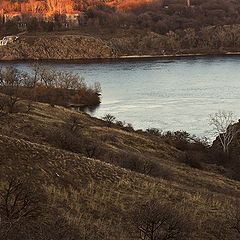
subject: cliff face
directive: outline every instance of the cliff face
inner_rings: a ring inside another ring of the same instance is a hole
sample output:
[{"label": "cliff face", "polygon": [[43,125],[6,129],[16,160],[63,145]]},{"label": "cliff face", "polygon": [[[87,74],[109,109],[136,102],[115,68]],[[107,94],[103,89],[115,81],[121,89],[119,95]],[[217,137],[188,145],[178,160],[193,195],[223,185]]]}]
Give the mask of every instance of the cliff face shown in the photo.
[{"label": "cliff face", "polygon": [[117,56],[116,50],[111,43],[102,40],[98,38],[91,37],[85,36],[67,36],[58,36],[24,37],[21,38],[17,41],[12,44],[5,46],[0,47],[0,60],[12,60],[45,59],[59,60],[78,59],[103,58],[113,58]]},{"label": "cliff face", "polygon": [[85,34],[83,35],[78,34],[74,35],[50,35],[28,36],[21,36],[16,42],[0,47],[0,60],[33,60],[37,59],[46,60],[94,59],[101,58],[117,58],[121,56],[142,55],[163,55],[167,39],[163,36],[151,32],[127,31],[123,34],[117,35],[114,34],[109,36],[103,34],[101,35],[93,36]]},{"label": "cliff face", "polygon": [[[90,32],[80,32],[52,33],[46,33],[32,36],[30,35],[22,35],[18,40],[13,43],[0,47],[0,60],[68,60],[117,58],[127,56],[166,56],[199,54],[222,54],[230,52],[239,52],[239,46],[232,48],[221,48],[217,49],[210,46],[206,47],[200,45],[196,47],[188,47],[184,46],[184,39],[172,39],[172,37],[168,35],[161,35],[150,31],[136,30],[122,30],[112,34],[103,32],[102,33]],[[213,39],[211,44],[215,43]]]}]

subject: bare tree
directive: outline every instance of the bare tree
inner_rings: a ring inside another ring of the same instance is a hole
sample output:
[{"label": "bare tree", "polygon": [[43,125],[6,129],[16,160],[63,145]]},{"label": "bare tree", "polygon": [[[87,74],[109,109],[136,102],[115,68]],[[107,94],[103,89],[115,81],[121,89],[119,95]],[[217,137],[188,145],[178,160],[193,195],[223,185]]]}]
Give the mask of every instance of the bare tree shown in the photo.
[{"label": "bare tree", "polygon": [[39,216],[40,212],[39,201],[34,192],[31,191],[23,182],[19,181],[14,178],[12,178],[7,184],[5,188],[0,191],[0,237],[8,235],[13,231],[15,227],[27,220],[32,220]]},{"label": "bare tree", "polygon": [[219,111],[213,115],[210,115],[210,119],[209,123],[212,127],[212,131],[215,136],[217,136],[221,144],[223,152],[227,154],[229,153],[229,147],[232,142],[237,134],[240,132],[240,130],[236,124],[234,124],[234,117],[233,112],[229,111]]},{"label": "bare tree", "polygon": [[4,101],[6,106],[4,107],[8,108],[8,112],[11,113],[13,113],[17,103],[18,102],[20,101],[19,95],[20,89],[23,79],[23,77],[20,71],[19,72],[16,68],[10,67],[8,67],[4,69],[0,69],[0,88],[3,93],[6,94],[5,99]]},{"label": "bare tree", "polygon": [[32,68],[32,72],[28,73],[20,71],[13,67],[8,67],[0,68],[0,93],[2,93],[0,104],[0,111],[11,113],[18,111],[20,106],[23,107],[24,104],[19,105],[18,102],[24,99],[27,100],[48,103],[52,106],[59,105],[65,106],[65,107],[75,103],[84,106],[95,107],[99,105],[100,101],[100,93],[101,89],[99,84],[92,86],[87,86],[83,78],[75,74],[68,72],[62,72],[49,69],[44,66],[35,63]]},{"label": "bare tree", "polygon": [[190,224],[187,224],[185,217],[180,215],[176,209],[177,208],[170,208],[170,206],[160,204],[157,200],[152,200],[136,208],[133,213],[132,220],[134,226],[138,234],[137,238],[143,240],[167,240],[182,239],[187,233],[187,226],[190,230]]},{"label": "bare tree", "polygon": [[74,90],[82,89],[86,89],[87,87],[85,82],[85,79],[77,74],[75,74],[68,72],[57,72],[56,75],[56,85],[55,87]]},{"label": "bare tree", "polygon": [[70,132],[75,133],[76,133],[81,125],[82,128],[81,123],[81,122],[78,116],[74,115],[70,115],[66,120],[67,127],[69,128]]},{"label": "bare tree", "polygon": [[6,187],[1,192],[0,212],[2,217],[7,219],[10,220],[18,220],[22,218],[31,217],[35,216],[39,209],[38,208],[38,201],[34,195],[32,191],[30,191],[26,186],[25,188],[24,183],[13,178],[8,182],[8,183]]}]

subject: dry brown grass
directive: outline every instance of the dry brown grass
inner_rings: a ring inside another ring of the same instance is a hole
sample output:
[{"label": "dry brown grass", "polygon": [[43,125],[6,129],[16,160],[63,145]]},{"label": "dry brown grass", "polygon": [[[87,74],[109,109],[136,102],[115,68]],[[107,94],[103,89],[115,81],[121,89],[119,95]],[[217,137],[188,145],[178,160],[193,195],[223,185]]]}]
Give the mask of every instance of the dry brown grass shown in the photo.
[{"label": "dry brown grass", "polygon": [[[97,235],[92,239],[120,239],[125,240],[130,239],[128,221],[129,213],[133,206],[152,198],[156,198],[165,203],[173,203],[183,206],[192,217],[196,227],[193,239],[214,239],[211,227],[215,223],[223,221],[225,209],[240,197],[240,183],[226,178],[218,174],[191,168],[178,161],[182,153],[174,148],[145,134],[134,132],[127,132],[118,128],[108,128],[103,121],[92,118],[83,113],[75,113],[60,107],[50,107],[44,104],[34,103],[32,112],[28,114],[19,113],[0,117],[0,187],[13,175],[31,182],[38,188],[42,188],[47,198],[47,205],[55,213],[49,217],[54,219],[56,214],[65,219],[70,225],[80,229],[82,235],[86,237],[94,228]],[[81,154],[69,152],[58,148],[47,141],[45,133],[53,128],[61,128],[71,114],[77,115],[84,127],[81,129],[83,136],[93,137],[101,142],[106,154],[107,152],[116,153],[127,151],[140,154],[147,159],[151,158],[158,162],[167,175],[154,178],[120,168],[109,163],[101,156],[101,160],[88,158]]]}]

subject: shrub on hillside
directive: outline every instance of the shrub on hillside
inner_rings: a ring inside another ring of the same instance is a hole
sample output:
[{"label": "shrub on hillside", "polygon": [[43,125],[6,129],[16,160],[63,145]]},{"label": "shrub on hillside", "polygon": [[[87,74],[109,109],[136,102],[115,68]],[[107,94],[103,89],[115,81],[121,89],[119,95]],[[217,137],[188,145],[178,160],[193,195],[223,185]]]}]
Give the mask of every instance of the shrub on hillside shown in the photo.
[{"label": "shrub on hillside", "polygon": [[125,121],[118,121],[120,120],[116,121],[116,123],[115,124],[120,127],[122,128],[125,127],[126,123]]},{"label": "shrub on hillside", "polygon": [[70,130],[69,131],[73,133],[77,133],[80,129],[82,126],[82,124],[79,117],[73,114],[71,115],[67,118],[65,122],[66,124],[66,128]]},{"label": "shrub on hillside", "polygon": [[131,234],[134,238],[149,240],[155,239],[162,240],[170,239],[174,240],[186,239],[190,236],[192,226],[190,220],[186,214],[180,212],[178,207],[165,204],[161,204],[158,199],[153,199],[141,205],[136,205],[131,215],[131,222],[135,231],[135,232]]},{"label": "shrub on hillside", "polygon": [[189,166],[193,168],[202,169],[203,169],[202,163],[203,164],[206,160],[206,155],[204,153],[195,151],[187,151],[185,154],[185,160],[184,162]]},{"label": "shrub on hillside", "polygon": [[141,154],[128,151],[129,152],[123,152],[121,153],[110,157],[112,163],[126,169],[140,173],[156,177],[161,176],[161,170],[160,165],[153,160],[142,157]]},{"label": "shrub on hillside", "polygon": [[130,132],[134,131],[133,125],[129,123],[127,123],[125,127],[125,130]]},{"label": "shrub on hillside", "polygon": [[[21,181],[15,178],[11,178],[6,184],[0,187],[0,239],[13,240],[17,240],[21,239],[28,240],[37,240],[41,239],[48,240],[56,240],[83,239],[79,229],[69,224],[69,222],[61,216],[61,214],[55,211],[50,206],[46,204],[46,197],[42,192],[41,188],[31,184],[27,181]],[[94,236],[93,232],[89,232],[89,236]]]},{"label": "shrub on hillside", "polygon": [[72,152],[82,154],[87,157],[92,158],[99,158],[103,153],[102,143],[90,137],[85,136],[80,132],[76,130],[73,131],[70,127],[71,126],[64,126],[64,125],[61,127],[55,128],[50,131],[47,132],[45,136],[45,141],[46,141],[52,145],[60,149],[63,149]]},{"label": "shrub on hillside", "polygon": [[108,127],[111,127],[115,121],[116,120],[116,116],[115,118],[114,116],[110,114],[106,114],[106,115],[102,117],[102,121],[103,119],[106,123]]},{"label": "shrub on hillside", "polygon": [[80,135],[77,135],[67,129],[63,127],[64,128],[56,128],[51,130],[47,132],[45,137],[46,141],[58,148],[77,153],[82,153],[83,151],[83,144]]},{"label": "shrub on hillside", "polygon": [[101,142],[98,142],[97,140],[89,138],[85,138],[82,143],[83,151],[82,153],[86,156],[90,158],[100,158],[101,155],[103,155],[103,148],[101,146]]},{"label": "shrub on hillside", "polygon": [[147,131],[146,132],[153,135],[157,136],[161,136],[162,132],[160,129],[156,128],[149,128],[145,130]]},{"label": "shrub on hillside", "polygon": [[184,131],[180,131],[172,132],[168,131],[168,132],[162,134],[161,136],[164,141],[169,144],[174,146],[178,149],[182,151],[188,151],[186,150],[197,151],[203,151],[207,149],[209,147],[208,142],[206,139],[200,139],[193,135],[193,136],[188,133]]},{"label": "shrub on hillside", "polygon": [[0,239],[14,239],[20,236],[22,231],[18,231],[27,226],[35,222],[40,216],[42,212],[40,201],[40,195],[38,191],[38,193],[29,186],[30,184],[25,183],[16,179],[17,178],[11,178],[4,187],[0,189]]}]

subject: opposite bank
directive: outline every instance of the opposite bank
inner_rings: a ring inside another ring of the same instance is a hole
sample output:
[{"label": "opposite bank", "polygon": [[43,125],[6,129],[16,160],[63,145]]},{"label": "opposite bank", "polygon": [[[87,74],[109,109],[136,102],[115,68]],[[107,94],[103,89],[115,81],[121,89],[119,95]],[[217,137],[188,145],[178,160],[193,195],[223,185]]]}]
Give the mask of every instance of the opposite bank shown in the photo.
[{"label": "opposite bank", "polygon": [[239,54],[239,49],[235,44],[234,48],[228,46],[222,47],[209,45],[198,45],[194,47],[190,46],[184,46],[184,41],[177,40],[173,41],[172,36],[166,36],[151,32],[133,30],[125,32],[109,35],[83,34],[76,33],[72,34],[60,34],[56,33],[52,34],[30,35],[21,35],[18,40],[5,46],[0,46],[0,60],[4,61],[19,60],[70,60],[93,59],[115,59],[120,58],[153,57],[165,57],[188,56],[192,56],[218,54]]}]

